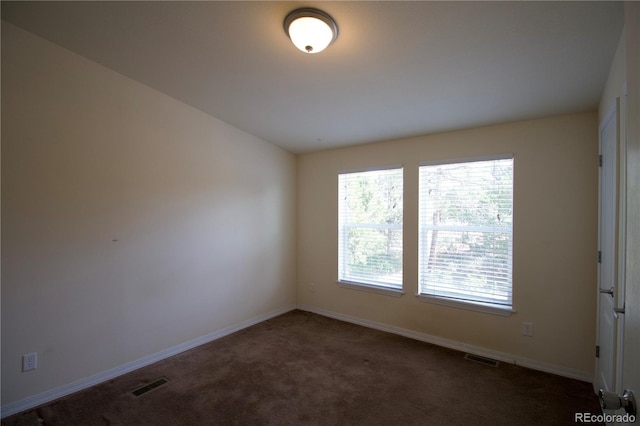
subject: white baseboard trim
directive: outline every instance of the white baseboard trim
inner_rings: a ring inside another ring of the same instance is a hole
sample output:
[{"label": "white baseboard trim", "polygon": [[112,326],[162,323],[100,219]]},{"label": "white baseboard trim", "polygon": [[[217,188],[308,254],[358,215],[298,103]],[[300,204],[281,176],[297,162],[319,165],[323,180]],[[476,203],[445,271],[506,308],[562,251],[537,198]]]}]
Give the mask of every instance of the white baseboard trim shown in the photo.
[{"label": "white baseboard trim", "polygon": [[513,364],[532,369],[558,375],[591,383],[593,382],[593,373],[547,363],[515,355],[484,348],[402,328],[322,309],[306,305],[298,305],[297,309],[309,312],[378,330],[395,334],[444,347]]},{"label": "white baseboard trim", "polygon": [[290,311],[296,309],[296,305],[290,305],[285,307],[257,316],[206,335],[183,343],[148,356],[135,360],[66,385],[61,386],[5,405],[0,408],[0,418],[2,418],[25,411],[78,391],[85,389],[175,355],[185,351],[215,340]]}]

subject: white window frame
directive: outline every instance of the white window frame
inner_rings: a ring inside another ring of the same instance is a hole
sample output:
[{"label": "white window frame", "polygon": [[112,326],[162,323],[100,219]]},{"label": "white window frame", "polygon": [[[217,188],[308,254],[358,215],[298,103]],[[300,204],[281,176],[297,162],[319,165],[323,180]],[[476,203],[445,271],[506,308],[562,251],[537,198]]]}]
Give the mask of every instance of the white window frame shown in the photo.
[{"label": "white window frame", "polygon": [[[501,304],[488,301],[479,300],[475,300],[468,298],[461,298],[459,293],[448,293],[441,290],[438,294],[422,292],[422,286],[418,282],[418,291],[416,296],[420,301],[458,308],[493,314],[503,316],[509,316],[516,311],[513,306],[513,221],[509,232],[511,239],[511,244],[509,248],[509,255],[511,259],[509,266],[509,271],[511,290],[511,297],[510,304]],[[419,167],[453,164],[458,164],[474,162],[511,159],[513,162],[513,169],[512,184],[515,180],[515,156],[512,154],[504,154],[500,155],[455,159],[440,161],[419,162]],[[419,247],[418,279],[422,281],[422,258],[424,248],[421,246],[425,230],[419,218]],[[473,230],[481,232],[492,232],[492,229],[482,226],[470,227],[442,226],[438,229],[448,229],[456,231],[465,230]],[[418,203],[419,217],[422,215],[421,195],[419,195]],[[420,188],[421,182],[419,182],[419,194],[422,189]],[[513,191],[512,193],[512,209],[513,207]]]},{"label": "white window frame", "polygon": [[343,228],[347,229],[355,227],[362,228],[378,228],[399,229],[403,232],[403,224],[342,224],[342,213],[343,205],[344,201],[341,196],[340,180],[340,176],[348,174],[393,170],[401,169],[403,178],[402,205],[404,211],[404,164],[397,164],[379,167],[343,170],[338,172],[338,243],[338,277],[336,284],[342,288],[362,291],[396,297],[401,297],[404,293],[404,263],[403,266],[403,278],[399,287],[391,283],[360,278],[354,279],[345,278],[342,274],[342,266],[345,261],[346,253],[341,252],[341,247],[347,247],[347,232],[344,232]]}]

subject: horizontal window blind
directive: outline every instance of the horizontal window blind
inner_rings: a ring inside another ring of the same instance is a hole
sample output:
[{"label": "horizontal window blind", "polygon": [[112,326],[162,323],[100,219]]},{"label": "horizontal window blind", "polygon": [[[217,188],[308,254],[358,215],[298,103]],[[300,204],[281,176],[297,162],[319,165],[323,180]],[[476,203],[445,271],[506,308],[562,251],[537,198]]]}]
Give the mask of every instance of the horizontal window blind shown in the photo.
[{"label": "horizontal window blind", "polygon": [[403,212],[403,168],[339,174],[339,248],[339,268],[338,277],[340,281],[359,283],[397,289],[402,289]]},{"label": "horizontal window blind", "polygon": [[419,294],[510,306],[512,305],[513,187],[513,158],[475,161],[460,163],[421,166],[419,172]]}]

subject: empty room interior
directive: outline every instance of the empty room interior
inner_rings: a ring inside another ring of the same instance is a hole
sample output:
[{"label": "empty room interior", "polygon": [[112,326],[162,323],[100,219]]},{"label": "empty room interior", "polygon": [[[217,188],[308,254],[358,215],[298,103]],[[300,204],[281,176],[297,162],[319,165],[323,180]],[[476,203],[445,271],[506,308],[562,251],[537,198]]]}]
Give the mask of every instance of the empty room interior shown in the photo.
[{"label": "empty room interior", "polygon": [[[590,415],[633,413],[633,391],[640,389],[640,2],[289,2],[285,1],[137,2],[2,1],[1,68],[1,414],[4,421],[74,424],[81,402],[91,400],[91,424],[163,424],[155,417],[116,417],[167,393],[166,407],[180,403],[187,417],[166,424],[462,424],[565,423]],[[325,38],[297,39],[316,24]],[[557,417],[554,391],[571,417]],[[206,398],[193,395],[206,387],[197,378],[217,389]],[[146,386],[149,394],[134,398],[130,391]],[[159,367],[179,365],[180,374]],[[568,398],[578,387],[585,395]]]}]

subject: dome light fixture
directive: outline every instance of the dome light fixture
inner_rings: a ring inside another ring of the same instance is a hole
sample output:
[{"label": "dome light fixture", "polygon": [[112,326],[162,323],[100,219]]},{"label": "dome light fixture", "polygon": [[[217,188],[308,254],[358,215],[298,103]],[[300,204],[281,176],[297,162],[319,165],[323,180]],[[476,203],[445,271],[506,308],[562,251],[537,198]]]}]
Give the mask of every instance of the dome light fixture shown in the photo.
[{"label": "dome light fixture", "polygon": [[286,33],[298,49],[306,53],[312,54],[320,52],[336,40],[338,33],[337,25],[331,16],[320,10],[312,8],[301,8],[292,11],[286,17],[284,21],[284,29]]}]

